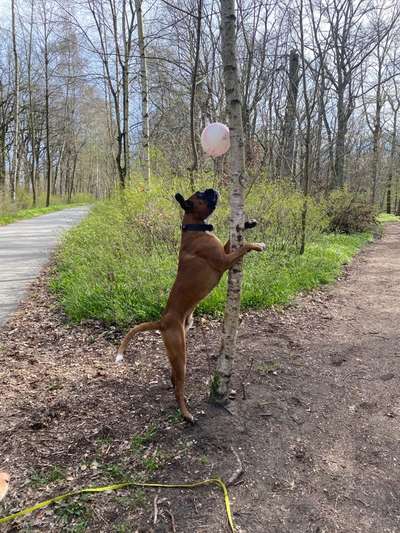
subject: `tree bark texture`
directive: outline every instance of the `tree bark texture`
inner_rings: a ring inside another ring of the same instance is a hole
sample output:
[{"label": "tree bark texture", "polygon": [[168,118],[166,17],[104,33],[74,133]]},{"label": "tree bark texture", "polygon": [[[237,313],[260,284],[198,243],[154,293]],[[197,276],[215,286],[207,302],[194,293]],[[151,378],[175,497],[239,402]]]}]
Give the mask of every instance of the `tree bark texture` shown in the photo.
[{"label": "tree bark texture", "polygon": [[130,54],[131,40],[128,38],[129,28],[127,28],[126,0],[123,0],[122,6],[123,6],[121,19],[122,27],[122,36],[124,45],[123,54],[121,51],[121,64],[123,88],[123,143],[124,165],[124,181],[129,180],[130,172],[130,156],[129,133],[129,96]]},{"label": "tree bark texture", "polygon": [[145,188],[148,189],[150,184],[151,174],[150,145],[149,111],[148,108],[148,82],[147,61],[145,53],[145,43],[143,19],[142,6],[142,0],[135,0],[135,4],[137,21],[138,40],[140,53],[140,78],[141,82],[142,116],[142,127],[141,150],[140,156],[145,185]]},{"label": "tree bark texture", "polygon": [[382,131],[381,120],[381,113],[383,104],[381,92],[381,86],[380,71],[379,74],[377,89],[375,111],[374,123],[373,136],[373,149],[372,172],[372,181],[371,200],[371,204],[375,204],[376,200],[378,177],[378,171],[380,155],[381,129]]},{"label": "tree bark texture", "polygon": [[7,131],[4,114],[5,114],[3,110],[5,97],[4,92],[2,80],[0,78],[0,144],[0,203],[5,199],[6,191],[6,131]]},{"label": "tree bark texture", "polygon": [[[231,250],[235,249],[241,245],[243,239],[241,229],[244,224],[244,199],[245,163],[241,100],[240,99],[240,84],[236,54],[236,27],[235,0],[221,0],[221,9],[222,58],[223,62],[225,91],[231,141],[230,156],[230,169],[231,173],[230,192],[230,204],[231,208],[230,223],[230,234]],[[239,321],[241,285],[242,275],[242,263],[238,262],[229,272],[228,285],[228,294],[224,319],[222,344],[211,386],[211,400],[217,403],[226,403],[228,399]]]},{"label": "tree bark texture", "polygon": [[[386,211],[389,215],[392,211],[392,191],[393,175],[394,163],[396,155],[397,142],[397,121],[399,106],[395,108],[392,107],[393,115],[393,127],[391,139],[391,145],[389,165],[389,169],[386,187]],[[394,210],[396,213],[396,204]]]},{"label": "tree bark texture", "polygon": [[196,142],[195,127],[195,116],[196,98],[198,74],[199,58],[200,53],[201,33],[202,14],[203,0],[198,0],[197,22],[196,27],[196,43],[195,56],[192,74],[191,96],[190,109],[190,123],[191,141],[193,157],[193,161],[190,168],[191,186],[193,189],[194,187],[193,173],[198,170],[198,154]]},{"label": "tree bark texture", "polygon": [[288,90],[284,123],[282,132],[281,151],[282,158],[281,160],[280,177],[287,177],[292,176],[293,171],[295,135],[296,118],[298,91],[300,78],[299,77],[299,55],[295,50],[291,50],[289,58]]},{"label": "tree bark texture", "polygon": [[45,6],[43,6],[44,38],[44,44],[45,88],[45,120],[46,142],[46,207],[50,206],[51,182],[51,159],[50,136],[50,101],[49,78],[49,45],[48,41],[49,39],[47,15],[45,12]]},{"label": "tree bark texture", "polygon": [[16,29],[15,0],[11,0],[12,22],[12,42],[14,65],[14,88],[15,92],[14,107],[14,131],[13,152],[12,165],[10,175],[10,187],[11,199],[14,203],[16,199],[16,192],[18,177],[19,161],[18,163],[19,149],[19,125],[20,119],[19,115],[20,105],[20,86],[19,63],[16,40]]}]

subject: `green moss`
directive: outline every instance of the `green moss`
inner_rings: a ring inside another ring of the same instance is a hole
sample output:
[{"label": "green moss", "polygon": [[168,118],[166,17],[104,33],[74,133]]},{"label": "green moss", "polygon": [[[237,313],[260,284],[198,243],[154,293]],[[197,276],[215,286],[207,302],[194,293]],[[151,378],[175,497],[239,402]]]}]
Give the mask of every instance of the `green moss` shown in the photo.
[{"label": "green moss", "polygon": [[219,371],[215,371],[210,384],[210,396],[209,398],[211,403],[222,405],[220,404],[226,404],[227,402],[227,398],[221,396],[220,392],[219,391],[221,380],[221,378],[218,372]]}]

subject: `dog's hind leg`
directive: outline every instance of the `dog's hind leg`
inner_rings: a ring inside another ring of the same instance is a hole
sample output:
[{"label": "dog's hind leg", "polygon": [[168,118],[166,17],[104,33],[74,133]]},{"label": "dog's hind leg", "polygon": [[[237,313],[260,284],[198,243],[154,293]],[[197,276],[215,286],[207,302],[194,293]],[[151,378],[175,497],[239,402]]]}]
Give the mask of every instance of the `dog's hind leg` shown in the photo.
[{"label": "dog's hind leg", "polygon": [[185,333],[187,334],[190,328],[191,329],[193,326],[194,321],[193,316],[193,312],[192,312],[186,317],[185,324]]},{"label": "dog's hind leg", "polygon": [[173,322],[172,322],[161,332],[169,359],[171,366],[171,380],[174,386],[176,399],[183,418],[192,423],[194,422],[194,418],[187,408],[185,400],[184,392],[186,372],[186,348],[185,331],[183,326],[178,320]]}]

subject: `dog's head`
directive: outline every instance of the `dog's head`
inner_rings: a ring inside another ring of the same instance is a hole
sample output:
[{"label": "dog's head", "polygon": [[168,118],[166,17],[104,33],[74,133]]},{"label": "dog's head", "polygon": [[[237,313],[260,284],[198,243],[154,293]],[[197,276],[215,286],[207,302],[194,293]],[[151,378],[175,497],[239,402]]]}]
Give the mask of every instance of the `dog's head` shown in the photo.
[{"label": "dog's head", "polygon": [[207,189],[204,191],[198,191],[186,200],[184,198],[180,193],[175,194],[175,198],[181,206],[185,213],[189,213],[202,220],[208,218],[215,209],[218,201],[219,196],[218,192],[213,189]]}]

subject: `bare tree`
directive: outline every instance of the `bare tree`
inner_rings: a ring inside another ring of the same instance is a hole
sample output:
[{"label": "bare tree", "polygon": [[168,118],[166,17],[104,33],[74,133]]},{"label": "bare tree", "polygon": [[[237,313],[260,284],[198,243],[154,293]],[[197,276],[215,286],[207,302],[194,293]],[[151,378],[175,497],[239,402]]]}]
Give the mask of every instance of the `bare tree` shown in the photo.
[{"label": "bare tree", "polygon": [[76,19],[74,20],[79,26],[95,53],[99,55],[102,63],[113,106],[113,118],[116,124],[117,148],[116,158],[120,187],[124,188],[130,173],[129,110],[129,102],[130,64],[133,42],[133,34],[135,27],[135,11],[133,5],[133,0],[122,0],[120,12],[116,0],[95,0],[87,0],[87,5],[94,21],[100,46],[97,47],[90,35]]},{"label": "bare tree", "polygon": [[51,141],[50,122],[50,40],[53,29],[51,23],[51,19],[52,11],[47,0],[41,0],[40,10],[40,14],[42,25],[43,51],[44,71],[45,93],[44,99],[45,103],[45,138],[46,160],[46,206],[50,206],[52,167]]},{"label": "bare tree", "polygon": [[[372,66],[376,73],[376,78],[374,81],[373,91],[370,91],[367,96],[369,96],[370,92],[375,92],[374,97],[374,106],[373,121],[370,120],[367,109],[365,109],[366,121],[371,131],[373,140],[372,146],[373,152],[372,156],[371,175],[371,203],[375,205],[377,197],[377,189],[379,181],[379,163],[381,155],[382,127],[382,111],[385,104],[386,97],[385,90],[385,80],[390,77],[388,69],[389,65],[387,60],[392,46],[393,36],[390,32],[387,32],[382,11],[381,11],[375,23],[376,40],[378,41],[377,47],[370,59],[369,64],[365,66],[365,70]],[[385,38],[381,37],[381,33],[385,33]],[[363,82],[368,75],[366,71]]]},{"label": "bare tree", "polygon": [[190,171],[191,185],[194,190],[194,184],[193,173],[197,170],[199,165],[198,160],[198,154],[196,140],[195,119],[196,96],[198,80],[198,75],[200,56],[201,34],[203,0],[197,0],[196,34],[196,39],[195,54],[192,77],[191,89],[190,112],[190,128],[193,162],[189,170]]},{"label": "bare tree", "polygon": [[[386,211],[388,214],[392,213],[392,194],[393,178],[395,167],[395,163],[398,145],[398,141],[397,137],[398,133],[398,116],[400,108],[400,97],[398,88],[396,82],[394,84],[394,95],[389,95],[388,100],[393,116],[393,121],[390,146],[389,166],[386,187]],[[397,213],[398,207],[398,199],[396,196],[394,204],[394,212]],[[399,178],[397,176],[396,185],[396,194],[397,192]]]},{"label": "bare tree", "polygon": [[16,38],[16,9],[15,0],[11,0],[12,26],[12,44],[14,64],[14,88],[15,92],[14,97],[14,136],[13,149],[12,166],[10,174],[10,192],[12,201],[15,202],[16,198],[16,192],[18,180],[19,157],[20,127],[20,81],[19,62]]},{"label": "bare tree", "polygon": [[359,72],[361,67],[392,29],[398,17],[398,9],[394,10],[385,29],[371,39],[371,29],[367,23],[376,16],[378,11],[370,0],[360,0],[356,3],[351,0],[341,0],[335,3],[328,0],[309,1],[311,19],[316,45],[322,57],[323,41],[329,40],[329,51],[326,55],[323,72],[331,84],[336,94],[336,118],[337,122],[335,142],[334,169],[334,186],[342,187],[344,183],[347,132],[349,122],[356,105],[356,101],[359,90]]},{"label": "bare tree", "polygon": [[286,109],[285,113],[284,124],[282,130],[281,153],[281,158],[280,177],[286,177],[293,176],[294,156],[295,132],[297,109],[297,103],[299,83],[300,79],[299,74],[299,53],[295,50],[291,50],[289,56],[289,62],[288,83]]},{"label": "bare tree", "polygon": [[[244,225],[244,205],[245,161],[241,103],[240,96],[240,84],[236,53],[236,25],[235,4],[234,0],[221,0],[221,16],[222,54],[224,69],[225,92],[231,140],[230,161],[231,180],[230,185],[230,204],[231,208],[230,225],[230,245],[232,251],[241,245],[243,239],[241,230]],[[211,398],[218,403],[225,403],[228,397],[232,368],[236,347],[236,340],[239,323],[240,301],[242,273],[242,263],[238,262],[229,272],[228,285],[228,295],[225,312],[222,344],[211,386]]]},{"label": "bare tree", "polygon": [[319,87],[322,68],[325,58],[320,56],[318,50],[314,48],[314,56],[306,59],[305,29],[304,30],[305,11],[304,0],[299,0],[299,14],[298,21],[300,45],[301,69],[302,90],[304,103],[304,110],[305,130],[303,134],[303,153],[301,173],[303,189],[303,206],[301,218],[300,256],[305,252],[307,218],[310,189],[311,160],[312,150],[311,142],[312,140],[312,125],[314,112],[318,102]]},{"label": "bare tree", "polygon": [[[10,76],[6,77],[7,71],[6,66],[0,65],[0,201],[4,201],[6,196],[7,159],[8,149],[8,142],[7,142],[13,122],[14,117],[13,106],[15,100],[15,96],[12,89]],[[7,63],[9,63],[8,58],[7,59]]]},{"label": "bare tree", "polygon": [[140,54],[140,71],[142,106],[142,124],[141,147],[141,158],[143,162],[143,170],[145,184],[145,188],[149,188],[151,173],[150,150],[150,141],[149,137],[150,133],[148,97],[148,80],[147,63],[144,31],[142,7],[142,0],[135,0],[137,23],[138,39]]}]

